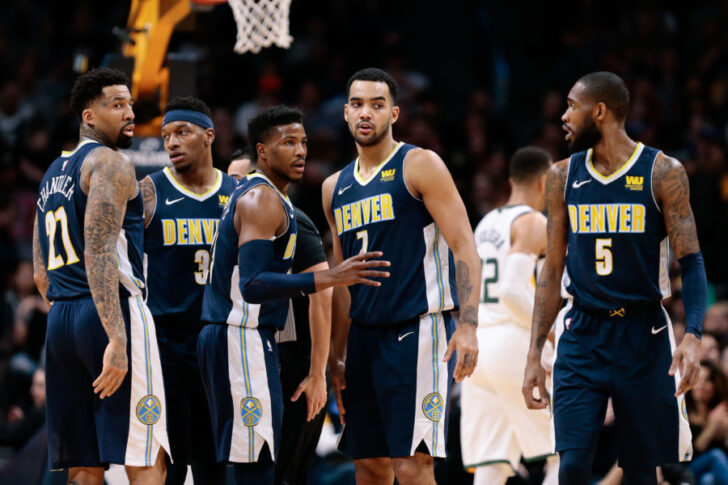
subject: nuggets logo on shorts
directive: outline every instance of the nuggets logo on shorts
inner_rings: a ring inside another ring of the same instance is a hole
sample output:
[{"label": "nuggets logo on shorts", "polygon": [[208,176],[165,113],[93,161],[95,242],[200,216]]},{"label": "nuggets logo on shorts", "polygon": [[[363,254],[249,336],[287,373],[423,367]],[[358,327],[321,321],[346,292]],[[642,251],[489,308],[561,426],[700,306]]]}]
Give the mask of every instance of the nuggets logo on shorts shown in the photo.
[{"label": "nuggets logo on shorts", "polygon": [[681,403],[681,411],[683,416],[687,421],[688,419],[688,414],[686,404],[686,402],[684,398]]},{"label": "nuggets logo on shorts", "polygon": [[240,405],[242,422],[245,426],[250,427],[256,426],[260,422],[262,415],[262,407],[260,401],[253,397],[247,397],[242,399]]},{"label": "nuggets logo on shorts", "polygon": [[438,393],[430,393],[424,398],[422,406],[425,416],[429,419],[435,422],[439,422],[441,420],[443,412],[443,401],[442,396]]},{"label": "nuggets logo on shorts", "polygon": [[158,421],[161,415],[162,409],[160,400],[155,395],[147,395],[140,400],[137,406],[136,411],[137,416],[140,421],[141,422],[146,425],[153,425]]}]

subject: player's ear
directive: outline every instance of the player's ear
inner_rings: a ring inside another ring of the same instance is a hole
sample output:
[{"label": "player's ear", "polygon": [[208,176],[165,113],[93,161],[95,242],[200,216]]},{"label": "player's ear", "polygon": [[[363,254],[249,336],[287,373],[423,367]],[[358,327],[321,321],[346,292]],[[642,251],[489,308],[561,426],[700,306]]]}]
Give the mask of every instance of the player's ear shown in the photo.
[{"label": "player's ear", "polygon": [[607,112],[607,108],[605,103],[603,102],[598,102],[595,106],[593,112],[596,120],[598,120],[602,121],[606,118]]},{"label": "player's ear", "polygon": [[257,160],[261,160],[265,156],[266,152],[266,148],[265,144],[261,143],[257,143],[256,146]]},{"label": "player's ear", "polygon": [[347,123],[348,123],[348,111],[349,107],[348,103],[346,104],[345,105],[344,114],[344,118]]},{"label": "player's ear", "polygon": [[204,135],[205,146],[210,146],[214,141],[215,137],[215,133],[214,129],[210,128],[209,128],[205,130]]},{"label": "player's ear", "polygon": [[82,111],[81,117],[82,121],[81,122],[93,127],[93,123],[95,119],[94,113],[92,109],[91,108],[87,108]]},{"label": "player's ear", "polygon": [[394,106],[392,109],[391,114],[391,124],[393,124],[398,120],[399,112],[400,114],[400,109],[398,106]]}]

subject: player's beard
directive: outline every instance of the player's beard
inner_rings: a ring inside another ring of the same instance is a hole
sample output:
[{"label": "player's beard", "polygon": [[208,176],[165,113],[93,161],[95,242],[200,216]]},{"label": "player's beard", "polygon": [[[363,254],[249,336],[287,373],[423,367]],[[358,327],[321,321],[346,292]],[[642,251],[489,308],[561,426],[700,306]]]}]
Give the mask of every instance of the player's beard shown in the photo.
[{"label": "player's beard", "polygon": [[117,138],[115,144],[117,148],[126,149],[132,146],[132,138],[124,134],[123,131],[127,125],[124,125],[121,129]]},{"label": "player's beard", "polygon": [[357,144],[360,146],[365,147],[373,146],[379,143],[386,135],[388,131],[390,125],[388,121],[383,127],[381,131],[377,132],[375,131],[373,135],[369,138],[364,138],[357,135],[356,126],[350,129],[350,131]]},{"label": "player's beard", "polygon": [[601,140],[602,136],[593,119],[588,118],[582,130],[578,133],[575,132],[569,144],[569,149],[571,153],[575,153],[583,151],[593,147],[595,145]]}]

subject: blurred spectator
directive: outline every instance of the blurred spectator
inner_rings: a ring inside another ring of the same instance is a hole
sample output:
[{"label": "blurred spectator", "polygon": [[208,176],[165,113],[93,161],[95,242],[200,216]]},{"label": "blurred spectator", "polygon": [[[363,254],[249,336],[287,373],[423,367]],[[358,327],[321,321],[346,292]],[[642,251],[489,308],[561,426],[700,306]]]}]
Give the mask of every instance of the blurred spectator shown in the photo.
[{"label": "blurred spectator", "polygon": [[702,360],[698,380],[695,386],[686,396],[689,422],[693,437],[694,455],[689,467],[700,485],[723,483],[728,483],[728,459],[725,453],[726,438],[728,438],[728,404],[725,400],[728,396],[728,389],[725,376],[718,366],[710,361]]}]

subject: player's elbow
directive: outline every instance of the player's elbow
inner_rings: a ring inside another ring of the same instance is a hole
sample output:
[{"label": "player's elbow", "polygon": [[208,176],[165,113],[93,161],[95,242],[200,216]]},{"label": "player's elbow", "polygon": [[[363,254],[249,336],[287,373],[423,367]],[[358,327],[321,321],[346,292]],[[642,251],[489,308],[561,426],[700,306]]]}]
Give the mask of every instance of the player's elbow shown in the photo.
[{"label": "player's elbow", "polygon": [[266,293],[264,286],[258,281],[252,278],[243,285],[242,294],[244,301],[248,303],[257,304],[263,303],[271,299]]}]

